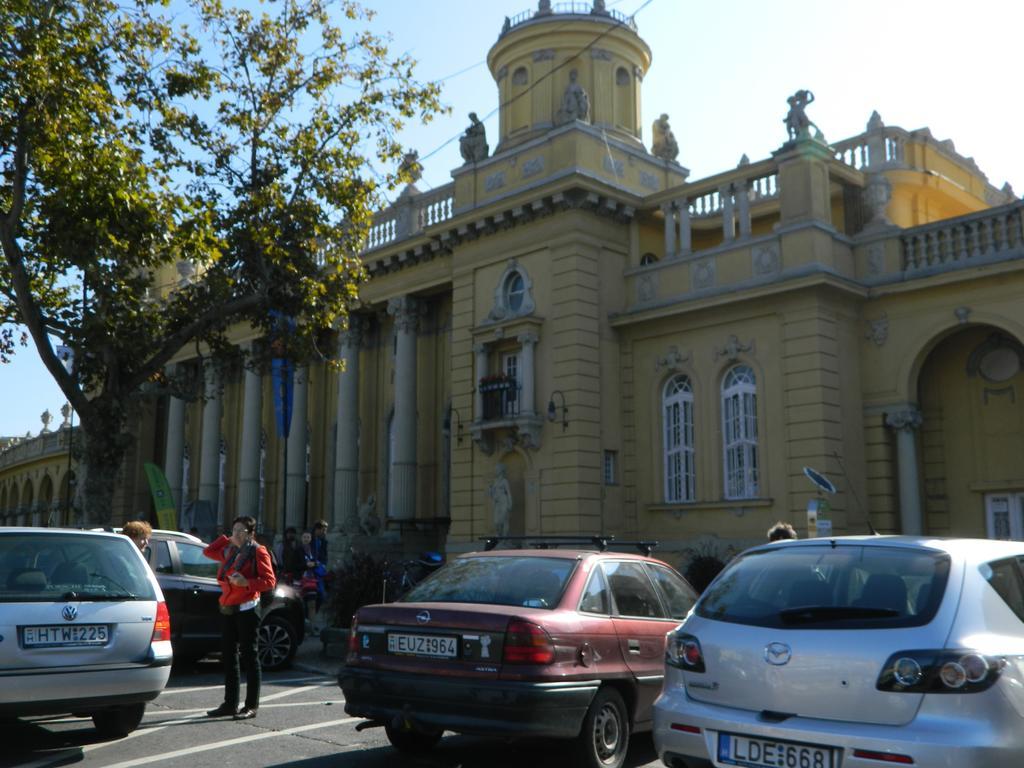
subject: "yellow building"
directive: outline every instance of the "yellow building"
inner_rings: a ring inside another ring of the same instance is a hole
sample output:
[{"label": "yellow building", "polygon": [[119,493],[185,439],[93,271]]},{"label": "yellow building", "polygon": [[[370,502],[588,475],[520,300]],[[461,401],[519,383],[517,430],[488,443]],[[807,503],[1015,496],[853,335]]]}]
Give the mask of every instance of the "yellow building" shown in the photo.
[{"label": "yellow building", "polygon": [[[652,55],[630,21],[596,3],[593,12],[558,12],[542,1],[539,10],[508,20],[487,58],[502,104],[493,153],[474,116],[461,144],[466,163],[452,172],[453,183],[424,193],[412,185],[374,222],[364,259],[371,276],[349,329],[337,338],[345,374],[314,365],[297,378],[294,425],[287,442],[275,434],[272,378],[247,370],[208,372],[208,400],[162,402],[147,425],[126,477],[150,459],[163,466],[180,501],[204,501],[222,523],[242,512],[256,513],[274,531],[323,517],[367,547],[379,540],[414,551],[429,544],[460,552],[492,534],[603,534],[658,540],[671,552],[710,534],[736,546],[758,541],[776,519],[792,520],[806,536],[808,504],[820,495],[802,470],[809,466],[833,480],[830,521],[836,533],[893,532],[1024,538],[1024,357],[1024,204],[928,131],[885,126],[876,113],[859,136],[829,144],[805,115],[810,93],[794,94],[778,151],[697,181],[679,163],[667,119],[657,121],[649,150],[640,124],[642,83]],[[14,470],[0,459],[0,509],[10,502]]]}]

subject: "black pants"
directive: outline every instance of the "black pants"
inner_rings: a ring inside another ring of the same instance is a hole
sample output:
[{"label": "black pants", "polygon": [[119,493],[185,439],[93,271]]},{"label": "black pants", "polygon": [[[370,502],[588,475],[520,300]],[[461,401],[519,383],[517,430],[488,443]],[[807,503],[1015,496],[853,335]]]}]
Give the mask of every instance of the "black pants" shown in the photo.
[{"label": "black pants", "polygon": [[245,707],[254,709],[259,706],[261,679],[261,669],[257,652],[257,632],[259,621],[256,609],[251,609],[224,616],[222,654],[225,673],[225,694],[224,701],[228,706],[237,707],[239,700],[240,674],[239,659],[246,668],[246,688]]}]

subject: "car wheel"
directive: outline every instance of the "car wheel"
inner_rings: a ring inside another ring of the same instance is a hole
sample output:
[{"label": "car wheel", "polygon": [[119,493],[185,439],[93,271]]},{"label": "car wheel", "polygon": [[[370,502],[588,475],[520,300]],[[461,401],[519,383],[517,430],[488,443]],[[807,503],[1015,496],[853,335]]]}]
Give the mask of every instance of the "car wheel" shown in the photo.
[{"label": "car wheel", "polygon": [[124,706],[98,712],[92,714],[92,719],[97,732],[105,738],[120,738],[126,736],[137,728],[144,716],[146,704],[142,703]]},{"label": "car wheel", "polygon": [[290,664],[297,650],[297,639],[296,631],[286,619],[280,616],[272,614],[264,618],[258,630],[258,653],[262,669],[272,671],[283,668]]},{"label": "car wheel", "polygon": [[429,751],[439,742],[444,732],[440,730],[426,732],[414,730],[403,730],[387,724],[385,728],[387,737],[394,748],[406,754],[421,754]]},{"label": "car wheel", "polygon": [[579,754],[579,762],[582,768],[620,768],[624,761],[628,747],[629,735],[629,724],[626,707],[620,694],[612,688],[603,688],[598,691],[587,712],[578,738]]}]

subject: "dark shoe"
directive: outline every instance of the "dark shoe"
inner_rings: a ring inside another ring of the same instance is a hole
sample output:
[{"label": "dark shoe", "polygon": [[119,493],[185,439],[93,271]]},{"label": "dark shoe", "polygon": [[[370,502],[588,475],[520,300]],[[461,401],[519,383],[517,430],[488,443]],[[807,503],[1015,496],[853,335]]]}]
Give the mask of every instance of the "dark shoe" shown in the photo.
[{"label": "dark shoe", "polygon": [[207,711],[207,716],[212,718],[219,717],[233,716],[237,714],[238,710],[236,706],[231,706],[225,703],[223,703],[215,709]]},{"label": "dark shoe", "polygon": [[234,720],[242,720],[255,718],[259,709],[247,707],[244,707],[234,714]]}]

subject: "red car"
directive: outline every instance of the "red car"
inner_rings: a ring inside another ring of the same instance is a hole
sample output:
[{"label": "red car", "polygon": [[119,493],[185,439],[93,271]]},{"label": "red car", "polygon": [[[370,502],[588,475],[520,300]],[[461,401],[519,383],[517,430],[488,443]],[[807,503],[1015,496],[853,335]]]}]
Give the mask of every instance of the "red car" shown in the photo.
[{"label": "red car", "polygon": [[536,548],[499,550],[470,553],[456,558],[413,589],[398,603],[364,606],[353,619],[348,656],[339,676],[348,714],[368,718],[372,725],[383,725],[392,745],[407,753],[432,749],[445,731],[504,737],[537,736],[576,739],[582,766],[618,768],[625,758],[630,734],[652,728],[652,704],[660,691],[664,672],[665,635],[685,617],[698,596],[673,568],[647,555],[608,551],[609,538],[562,540],[557,544],[593,545],[591,549],[553,549],[551,540],[528,539]]}]

